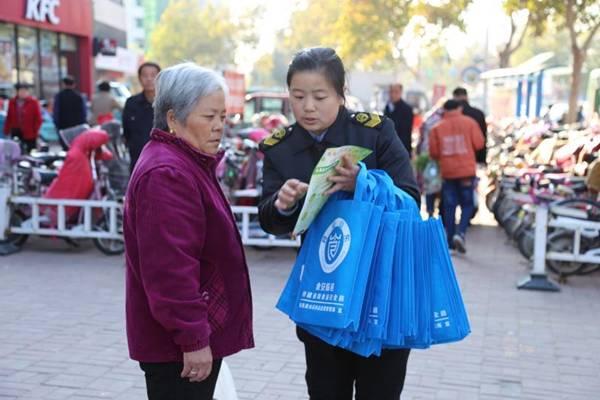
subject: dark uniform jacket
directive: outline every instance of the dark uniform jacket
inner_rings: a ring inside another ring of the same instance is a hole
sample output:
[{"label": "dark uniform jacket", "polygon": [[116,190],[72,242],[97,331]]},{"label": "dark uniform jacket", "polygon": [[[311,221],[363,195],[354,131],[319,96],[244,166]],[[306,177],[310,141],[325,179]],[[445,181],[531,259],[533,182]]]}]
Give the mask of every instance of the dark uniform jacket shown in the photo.
[{"label": "dark uniform jacket", "polygon": [[132,171],[140,155],[143,148],[150,139],[150,133],[153,127],[154,112],[152,105],[146,98],[142,92],[127,99],[122,115],[123,127],[123,134],[127,142],[130,154]]},{"label": "dark uniform jacket", "polygon": [[86,123],[87,109],[84,98],[73,89],[64,89],[55,96],[53,108],[53,117],[56,128],[60,130]]},{"label": "dark uniform jacket", "polygon": [[487,125],[485,115],[482,111],[477,108],[470,106],[467,101],[462,102],[463,108],[463,114],[475,120],[479,126],[484,137],[484,147],[476,152],[476,162],[486,164],[486,155],[487,151],[486,147],[487,135]]},{"label": "dark uniform jacket", "polygon": [[409,153],[412,153],[412,135],[414,114],[411,106],[403,100],[401,99],[392,105],[388,103],[385,108],[384,115],[392,120],[395,126],[396,132],[402,142]]},{"label": "dark uniform jacket", "polygon": [[370,149],[374,152],[363,161],[369,169],[383,169],[391,176],[396,186],[407,192],[419,203],[419,193],[408,154],[395,132],[392,121],[376,114],[360,113],[352,113],[342,107],[335,122],[327,131],[322,142],[317,142],[306,130],[296,123],[284,130],[277,131],[260,145],[265,155],[263,171],[263,193],[259,208],[259,217],[262,228],[267,232],[278,235],[291,233],[299,215],[302,204],[298,206],[293,214],[287,216],[280,213],[274,205],[278,191],[288,179],[294,178],[308,184],[314,168],[327,148],[349,145],[355,145]]}]

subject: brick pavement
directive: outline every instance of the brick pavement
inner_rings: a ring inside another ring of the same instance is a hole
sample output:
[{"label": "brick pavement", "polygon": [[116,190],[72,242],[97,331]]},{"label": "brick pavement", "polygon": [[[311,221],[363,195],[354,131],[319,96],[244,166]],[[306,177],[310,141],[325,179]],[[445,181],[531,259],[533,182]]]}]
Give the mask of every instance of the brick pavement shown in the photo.
[{"label": "brick pavement", "polygon": [[[412,353],[403,399],[484,400],[516,399],[539,400],[545,399],[600,400],[600,275],[571,278],[560,293],[540,293],[515,290],[515,284],[528,268],[497,228],[477,225],[470,233],[469,254],[455,258],[456,268],[471,319],[473,334],[463,342]],[[87,245],[74,250],[58,241],[34,240],[22,253],[0,259],[0,399],[73,400],[111,399],[126,400],[144,399],[144,381],[137,365],[127,359],[123,319],[123,258],[106,257]],[[248,253],[255,300],[255,325],[257,348],[232,357],[228,361],[235,379],[240,399],[281,400],[305,399],[303,348],[295,338],[293,325],[273,307],[293,259],[293,250],[257,251],[249,249]]]}]

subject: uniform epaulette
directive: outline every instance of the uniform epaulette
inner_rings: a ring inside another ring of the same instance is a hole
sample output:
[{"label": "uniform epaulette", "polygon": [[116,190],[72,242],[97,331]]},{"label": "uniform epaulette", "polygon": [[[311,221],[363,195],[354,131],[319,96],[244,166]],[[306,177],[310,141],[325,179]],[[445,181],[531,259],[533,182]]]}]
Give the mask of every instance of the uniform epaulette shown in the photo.
[{"label": "uniform epaulette", "polygon": [[366,127],[376,129],[381,129],[382,126],[386,117],[376,113],[358,112],[350,114],[350,116],[353,122]]},{"label": "uniform epaulette", "polygon": [[282,141],[289,136],[293,128],[291,127],[285,128],[281,127],[274,130],[271,135],[265,138],[260,144],[260,149],[263,151],[267,150],[274,146],[278,144]]}]

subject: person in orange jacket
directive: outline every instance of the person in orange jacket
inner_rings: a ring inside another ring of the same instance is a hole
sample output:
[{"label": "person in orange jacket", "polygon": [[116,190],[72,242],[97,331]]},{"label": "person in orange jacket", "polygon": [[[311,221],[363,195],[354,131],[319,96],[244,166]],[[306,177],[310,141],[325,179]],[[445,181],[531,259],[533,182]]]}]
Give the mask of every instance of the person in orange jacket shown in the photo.
[{"label": "person in orange jacket", "polygon": [[[484,147],[484,138],[480,128],[473,119],[462,114],[461,104],[455,100],[449,100],[444,103],[444,114],[442,120],[433,127],[429,139],[429,149],[430,157],[439,161],[443,180],[442,189],[442,195],[444,211],[444,222],[450,247],[462,253],[466,252],[465,238],[470,218],[473,214],[474,204],[474,188],[476,173],[476,152]],[[461,206],[461,216],[457,232],[456,225],[456,207]]]},{"label": "person in orange jacket", "polygon": [[8,110],[4,127],[4,135],[20,139],[24,153],[28,153],[36,147],[37,140],[42,122],[41,108],[37,99],[29,94],[30,85],[21,83],[16,83],[15,88],[17,91],[17,95],[9,101]]}]

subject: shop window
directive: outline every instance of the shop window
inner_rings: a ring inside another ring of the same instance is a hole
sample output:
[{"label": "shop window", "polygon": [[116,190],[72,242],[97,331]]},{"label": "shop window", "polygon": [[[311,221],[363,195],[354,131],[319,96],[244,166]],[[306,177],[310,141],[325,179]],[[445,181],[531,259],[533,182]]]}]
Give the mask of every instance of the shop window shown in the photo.
[{"label": "shop window", "polygon": [[14,83],[17,79],[16,58],[16,50],[14,32],[14,25],[8,24],[0,23],[0,95],[4,95],[11,96],[13,92]]},{"label": "shop window", "polygon": [[18,59],[19,73],[18,80],[22,82],[31,84],[35,88],[31,91],[39,97],[40,92],[39,71],[38,49],[37,42],[37,33],[35,29],[18,25],[17,30],[18,35],[17,39],[18,43]]},{"label": "shop window", "polygon": [[63,77],[67,75],[73,76],[77,82],[80,82],[79,66],[78,45],[77,39],[72,36],[64,34],[60,34],[59,43],[60,41],[60,76]]},{"label": "shop window", "polygon": [[53,98],[56,93],[60,90],[59,83],[59,71],[58,48],[58,38],[56,33],[46,31],[42,31],[40,35],[41,71],[41,81],[42,87],[41,96],[48,100]]}]

